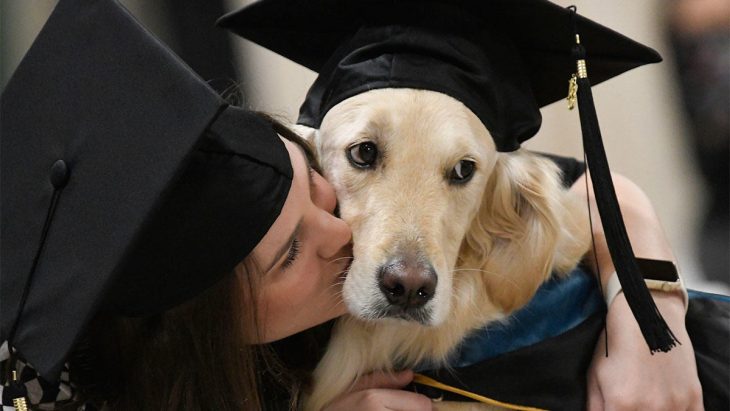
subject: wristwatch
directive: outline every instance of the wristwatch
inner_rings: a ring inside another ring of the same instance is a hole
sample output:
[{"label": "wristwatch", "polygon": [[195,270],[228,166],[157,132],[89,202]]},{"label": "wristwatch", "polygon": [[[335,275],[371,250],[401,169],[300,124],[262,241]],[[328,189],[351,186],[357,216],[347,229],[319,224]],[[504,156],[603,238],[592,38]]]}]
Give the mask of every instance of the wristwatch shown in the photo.
[{"label": "wristwatch", "polygon": [[[676,266],[672,261],[641,258],[636,258],[636,262],[649,290],[655,290],[665,292],[681,291],[686,311],[688,305],[688,295]],[[604,289],[604,297],[608,307],[622,289],[616,272],[613,272],[610,277]]]},{"label": "wristwatch", "polygon": [[649,290],[658,290],[667,292],[677,290],[682,288],[682,283],[676,266],[673,262],[665,260],[659,260],[640,258],[636,258],[637,263]]}]

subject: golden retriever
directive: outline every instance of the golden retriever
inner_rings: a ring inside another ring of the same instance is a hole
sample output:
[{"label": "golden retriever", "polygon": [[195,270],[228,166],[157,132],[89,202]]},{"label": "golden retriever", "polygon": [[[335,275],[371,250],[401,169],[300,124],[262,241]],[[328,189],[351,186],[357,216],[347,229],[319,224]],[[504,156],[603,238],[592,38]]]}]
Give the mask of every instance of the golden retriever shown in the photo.
[{"label": "golden retriever", "polygon": [[585,205],[562,185],[558,168],[552,161],[523,150],[499,154],[487,129],[467,107],[455,99],[437,92],[409,89],[376,89],[354,96],[336,105],[326,115],[319,130],[311,130],[309,137],[316,147],[326,176],[337,191],[341,215],[353,229],[354,258],[342,290],[350,314],[337,321],[327,352],[315,371],[315,386],[305,409],[318,410],[351,387],[356,378],[369,371],[412,367],[425,361],[440,364],[469,332],[508,315],[528,302],[541,284],[555,271],[564,273],[573,268],[588,249],[590,234]]}]

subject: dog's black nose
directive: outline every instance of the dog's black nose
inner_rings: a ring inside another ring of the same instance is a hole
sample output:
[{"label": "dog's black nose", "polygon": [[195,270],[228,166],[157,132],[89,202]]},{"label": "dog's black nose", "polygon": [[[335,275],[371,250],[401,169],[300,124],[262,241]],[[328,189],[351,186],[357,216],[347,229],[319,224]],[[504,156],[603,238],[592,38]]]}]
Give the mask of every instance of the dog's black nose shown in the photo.
[{"label": "dog's black nose", "polygon": [[411,263],[407,261],[400,260],[385,265],[380,269],[379,276],[379,287],[387,299],[390,304],[406,309],[420,308],[433,297],[436,288],[437,278],[435,271],[431,265],[418,262],[416,263]]}]

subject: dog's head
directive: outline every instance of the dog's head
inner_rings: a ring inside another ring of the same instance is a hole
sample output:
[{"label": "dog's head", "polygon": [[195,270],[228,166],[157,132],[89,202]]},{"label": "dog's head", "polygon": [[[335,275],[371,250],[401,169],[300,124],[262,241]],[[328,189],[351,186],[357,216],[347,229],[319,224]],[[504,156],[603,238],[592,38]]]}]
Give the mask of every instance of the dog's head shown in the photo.
[{"label": "dog's head", "polygon": [[557,199],[546,197],[543,184],[559,186],[554,168],[549,162],[519,155],[498,153],[489,132],[476,116],[459,101],[438,92],[408,89],[380,89],[366,92],[343,101],[329,111],[314,138],[327,178],[336,188],[342,217],[352,226],[355,258],[344,285],[344,299],[351,313],[363,319],[394,317],[436,326],[445,320],[459,288],[460,276],[476,277],[494,304],[507,311],[525,303],[550,272],[558,228],[549,209]]}]

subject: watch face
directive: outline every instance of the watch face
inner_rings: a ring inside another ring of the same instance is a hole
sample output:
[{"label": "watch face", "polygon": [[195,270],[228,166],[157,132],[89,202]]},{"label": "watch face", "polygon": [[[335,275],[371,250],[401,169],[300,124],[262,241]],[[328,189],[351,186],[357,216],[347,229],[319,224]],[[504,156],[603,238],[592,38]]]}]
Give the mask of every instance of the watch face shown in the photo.
[{"label": "watch face", "polygon": [[677,282],[679,279],[678,273],[675,265],[673,262],[664,260],[657,260],[640,258],[636,258],[638,266],[644,278],[644,279],[668,282]]}]

